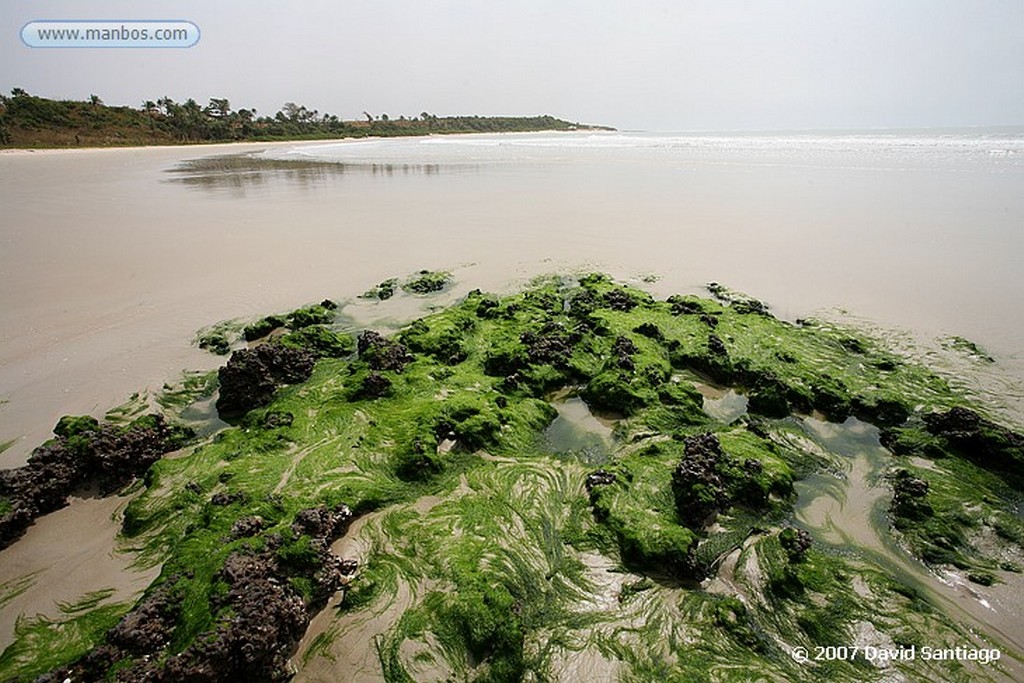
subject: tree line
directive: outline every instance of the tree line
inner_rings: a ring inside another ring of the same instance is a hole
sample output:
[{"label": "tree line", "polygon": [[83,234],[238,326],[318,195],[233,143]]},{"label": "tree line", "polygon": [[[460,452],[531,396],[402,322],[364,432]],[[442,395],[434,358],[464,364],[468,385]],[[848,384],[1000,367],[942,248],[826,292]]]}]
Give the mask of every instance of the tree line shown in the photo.
[{"label": "tree line", "polygon": [[384,113],[377,115],[363,112],[364,119],[353,121],[288,101],[273,115],[259,115],[255,108],[233,108],[228,98],[211,98],[205,106],[191,98],[179,103],[168,97],[143,101],[140,107],[106,106],[96,94],[85,101],[54,100],[32,95],[20,88],[14,88],[9,96],[0,94],[0,146],[42,146],[191,143],[229,141],[419,135],[438,133],[506,132],[595,128],[558,119],[549,115],[525,117],[437,116],[424,111],[414,116],[393,118]]}]

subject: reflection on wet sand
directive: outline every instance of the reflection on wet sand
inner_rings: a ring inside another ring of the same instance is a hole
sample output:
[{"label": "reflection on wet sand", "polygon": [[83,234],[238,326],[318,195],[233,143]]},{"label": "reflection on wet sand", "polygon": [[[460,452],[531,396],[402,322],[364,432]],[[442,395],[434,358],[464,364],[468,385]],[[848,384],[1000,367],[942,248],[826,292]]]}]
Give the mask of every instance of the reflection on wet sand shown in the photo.
[{"label": "reflection on wet sand", "polygon": [[405,163],[336,163],[298,159],[273,159],[251,154],[233,154],[198,158],[184,161],[168,171],[171,176],[167,181],[189,187],[207,190],[231,198],[244,198],[249,190],[262,190],[275,185],[283,185],[302,190],[325,185],[330,181],[337,181],[347,175],[363,175],[389,177],[399,175],[436,175],[442,172],[465,172],[476,167],[469,164],[452,165]]}]

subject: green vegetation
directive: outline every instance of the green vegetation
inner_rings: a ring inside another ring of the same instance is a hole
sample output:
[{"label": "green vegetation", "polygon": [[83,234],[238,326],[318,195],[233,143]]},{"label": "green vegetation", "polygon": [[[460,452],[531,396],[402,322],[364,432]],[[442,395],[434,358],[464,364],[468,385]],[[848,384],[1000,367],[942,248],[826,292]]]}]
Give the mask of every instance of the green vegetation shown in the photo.
[{"label": "green vegetation", "polygon": [[398,278],[390,278],[380,283],[380,284],[364,293],[361,298],[384,300],[390,299],[394,295],[399,284]]},{"label": "green vegetation", "polygon": [[6,680],[31,680],[70,660],[83,655],[102,640],[104,633],[118,622],[131,605],[124,603],[103,604],[112,594],[113,590],[102,590],[85,596],[76,603],[59,605],[62,616],[54,620],[41,616],[19,619],[15,626],[15,642],[0,655],[0,670]]},{"label": "green vegetation", "polygon": [[[836,551],[795,526],[795,481],[844,460],[809,435],[792,411],[820,411],[836,421],[853,415],[886,427],[882,438],[905,474],[892,473],[896,529],[925,560],[969,568],[971,580],[987,586],[1021,553],[1024,527],[1009,509],[1020,488],[961,453],[947,438],[927,431],[925,418],[964,404],[939,375],[893,355],[882,343],[858,332],[811,320],[797,325],[775,319],[761,302],[715,287],[716,300],[677,296],[662,302],[599,274],[573,280],[543,279],[519,294],[499,298],[475,290],[454,306],[411,323],[391,339],[364,332],[357,341],[329,330],[331,308],[317,305],[256,323],[255,339],[287,326],[266,343],[303,346],[320,357],[309,380],[277,389],[272,402],[175,458],[157,461],[145,475],[145,489],[124,511],[123,541],[162,572],[149,594],[172,581],[182,603],[165,656],[181,652],[230,618],[221,571],[230,554],[245,549],[271,552],[288,572],[288,590],[308,605],[323,601],[305,574],[321,562],[310,536],[292,527],[299,510],[348,504],[358,517],[340,547],[362,563],[339,608],[294,661],[310,663],[343,644],[348,654],[366,648],[366,666],[388,681],[571,679],[580,660],[599,675],[626,681],[876,681],[883,673],[861,659],[797,664],[789,654],[793,646],[981,642],[930,603],[926,593],[888,574],[865,548]],[[610,461],[598,472],[579,460],[550,452],[542,434],[558,413],[548,401],[555,390],[580,396],[616,419]],[[23,629],[0,661],[0,678],[26,678],[83,653],[82,639],[66,645],[40,624]],[[705,415],[695,383],[714,380],[750,394],[750,413],[727,426]],[[918,661],[895,662],[893,672],[910,679],[961,680],[973,673],[959,666]],[[980,422],[1000,464],[1013,438]],[[198,376],[174,398],[201,394],[208,382]],[[991,546],[973,545],[974,529],[991,529]],[[259,518],[259,533],[239,534],[239,522]],[[69,420],[60,427],[70,435],[88,426]],[[96,616],[108,628],[117,610]]]},{"label": "green vegetation", "polygon": [[416,116],[392,118],[385,114],[375,117],[368,115],[366,121],[344,121],[335,116],[289,102],[272,116],[257,116],[255,108],[233,108],[227,98],[212,98],[205,107],[191,98],[179,103],[167,97],[145,102],[138,109],[125,106],[107,106],[95,95],[88,101],[53,100],[29,94],[20,88],[14,88],[9,96],[0,96],[0,146],[19,147],[112,146],[238,141],[291,140],[363,137],[386,137],[437,134],[516,132],[556,130],[601,129],[568,122],[549,116],[522,117],[438,116],[423,112]]},{"label": "green vegetation", "polygon": [[440,291],[451,282],[452,278],[451,273],[442,271],[438,272],[434,272],[426,270],[422,270],[407,281],[403,283],[402,288],[408,292],[418,294],[425,294]]}]

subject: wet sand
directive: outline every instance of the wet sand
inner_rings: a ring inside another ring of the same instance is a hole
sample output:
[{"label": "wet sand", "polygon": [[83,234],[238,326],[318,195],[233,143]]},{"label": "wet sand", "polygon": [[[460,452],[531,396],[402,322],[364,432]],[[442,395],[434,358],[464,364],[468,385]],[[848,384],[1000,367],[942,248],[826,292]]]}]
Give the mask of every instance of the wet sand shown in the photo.
[{"label": "wet sand", "polygon": [[141,570],[132,568],[133,555],[115,551],[115,537],[121,526],[120,512],[130,499],[114,496],[105,498],[72,498],[70,506],[38,519],[22,538],[3,552],[0,563],[0,586],[13,586],[26,579],[29,587],[4,605],[0,614],[0,651],[13,642],[16,616],[21,615],[30,618],[41,615],[51,618],[62,617],[58,603],[75,603],[91,592],[113,589],[113,593],[102,603],[131,602],[159,575],[159,566]]}]

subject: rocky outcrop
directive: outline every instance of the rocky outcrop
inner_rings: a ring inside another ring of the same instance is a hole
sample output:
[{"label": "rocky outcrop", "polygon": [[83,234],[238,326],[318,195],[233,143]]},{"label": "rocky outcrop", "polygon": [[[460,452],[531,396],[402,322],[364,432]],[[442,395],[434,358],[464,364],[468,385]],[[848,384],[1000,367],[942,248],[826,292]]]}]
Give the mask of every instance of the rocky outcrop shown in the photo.
[{"label": "rocky outcrop", "polygon": [[628,312],[637,306],[637,300],[627,292],[621,289],[612,289],[604,294],[603,301],[604,305],[613,310]]},{"label": "rocky outcrop", "polygon": [[[48,673],[38,681],[98,681],[115,680],[127,683],[218,683],[224,681],[268,683],[288,680],[287,658],[324,600],[356,572],[357,562],[336,557],[329,548],[332,541],[346,532],[354,514],[344,504],[331,510],[323,506],[300,511],[284,534],[265,534],[261,549],[245,548],[229,554],[215,578],[226,586],[226,592],[210,600],[215,624],[181,652],[169,656],[168,649],[188,590],[180,575],[173,576],[140,601],[106,636],[106,642],[88,653],[71,667]],[[233,528],[243,537],[258,533],[263,521],[251,517],[238,520]],[[300,595],[294,587],[295,579],[303,579],[314,587],[314,595]]]},{"label": "rocky outcrop", "polygon": [[585,481],[585,486],[588,493],[593,491],[595,487],[602,486],[607,486],[616,482],[616,475],[603,469],[600,469],[588,475]]},{"label": "rocky outcrop", "polygon": [[388,339],[378,333],[368,329],[359,335],[357,345],[359,358],[367,362],[371,370],[400,372],[413,358],[406,346],[396,341]]},{"label": "rocky outcrop", "polygon": [[714,515],[730,506],[730,498],[726,489],[726,485],[718,471],[720,463],[725,459],[718,437],[713,432],[685,438],[685,454],[673,473],[672,480],[672,488],[680,518],[689,527],[699,529]]},{"label": "rocky outcrop", "polygon": [[612,353],[615,358],[616,365],[622,370],[631,371],[635,370],[635,364],[632,357],[638,352],[636,345],[628,337],[622,336],[618,336],[615,341],[612,348]]},{"label": "rocky outcrop", "polygon": [[547,363],[559,367],[564,367],[572,353],[573,345],[579,341],[580,335],[568,332],[563,326],[556,324],[547,324],[537,333],[524,331],[519,340],[525,345],[528,361],[532,365],[543,364]]},{"label": "rocky outcrop", "polygon": [[218,372],[220,392],[216,405],[221,416],[235,416],[243,414],[254,408],[269,404],[272,400],[275,390],[282,385],[303,382],[311,376],[316,358],[312,352],[299,348],[290,348],[275,344],[263,344],[254,348],[240,350],[233,353],[227,364]]},{"label": "rocky outcrop", "polygon": [[956,407],[944,413],[935,413],[924,416],[926,428],[932,434],[945,440],[947,444],[964,456],[985,468],[1015,473],[1018,477],[1024,467],[1024,436],[982,417],[972,410],[962,407]]},{"label": "rocky outcrop", "polygon": [[805,530],[788,527],[779,532],[779,540],[781,545],[788,555],[789,562],[794,564],[802,562],[805,558],[807,552],[811,547],[813,543],[810,534]]},{"label": "rocky outcrop", "polygon": [[165,453],[181,447],[193,435],[189,429],[169,426],[160,415],[152,415],[139,418],[126,427],[100,423],[91,417],[63,417],[55,428],[56,437],[34,450],[25,466],[0,472],[0,497],[9,503],[9,511],[0,517],[0,548],[5,547],[18,538],[35,518],[66,506],[70,495],[77,490],[96,486],[101,494],[106,495],[123,487],[142,474]]},{"label": "rocky outcrop", "polygon": [[892,512],[899,517],[918,520],[932,516],[934,512],[926,500],[929,489],[928,482],[911,474],[908,470],[900,469],[895,474],[893,478],[893,491]]},{"label": "rocky outcrop", "polygon": [[363,380],[361,384],[359,394],[360,398],[367,398],[372,399],[387,395],[392,390],[392,383],[390,379],[384,375],[375,371],[371,371]]}]

